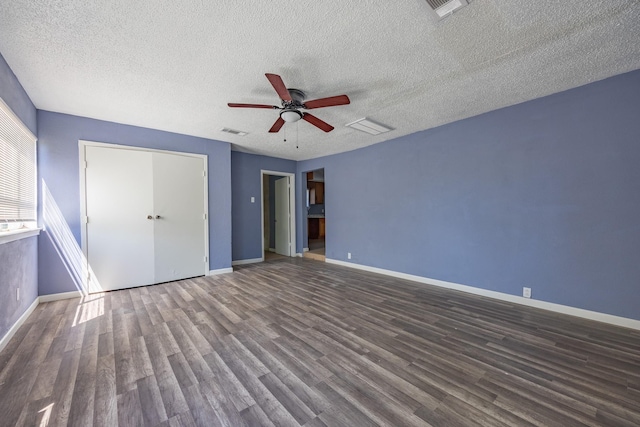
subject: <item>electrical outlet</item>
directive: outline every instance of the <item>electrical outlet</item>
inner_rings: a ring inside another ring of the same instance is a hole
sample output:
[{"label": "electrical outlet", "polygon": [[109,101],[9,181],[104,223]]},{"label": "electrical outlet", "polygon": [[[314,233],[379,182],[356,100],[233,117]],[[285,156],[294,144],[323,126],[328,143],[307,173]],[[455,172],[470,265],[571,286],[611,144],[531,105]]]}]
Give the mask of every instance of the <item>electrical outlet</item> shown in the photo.
[{"label": "electrical outlet", "polygon": [[523,287],[523,297],[526,298],[531,298],[531,288],[527,287]]},{"label": "electrical outlet", "polygon": [[255,197],[251,197],[250,201],[251,199],[251,203],[255,203]]},{"label": "electrical outlet", "polygon": [[19,301],[20,299],[20,288],[16,288],[16,301]]},{"label": "electrical outlet", "polygon": [[347,257],[349,259],[351,259],[351,254],[352,253],[348,252]]}]

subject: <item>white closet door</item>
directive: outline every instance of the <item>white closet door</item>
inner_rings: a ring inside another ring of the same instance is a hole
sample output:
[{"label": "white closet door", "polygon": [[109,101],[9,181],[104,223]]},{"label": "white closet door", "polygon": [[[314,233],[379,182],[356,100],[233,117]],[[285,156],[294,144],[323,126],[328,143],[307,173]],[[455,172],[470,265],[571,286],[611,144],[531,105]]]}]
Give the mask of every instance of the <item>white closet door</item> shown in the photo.
[{"label": "white closet door", "polygon": [[146,218],[152,213],[153,202],[152,159],[151,153],[139,151],[86,146],[85,158],[87,163],[86,174],[86,213],[88,218],[86,247],[89,266],[102,289],[90,289],[90,291],[109,290],[132,287],[154,283],[154,221]]},{"label": "white closet door", "polygon": [[204,275],[205,267],[205,218],[204,179],[205,161],[201,158],[153,152],[153,161],[154,224],[155,282],[157,283]]}]

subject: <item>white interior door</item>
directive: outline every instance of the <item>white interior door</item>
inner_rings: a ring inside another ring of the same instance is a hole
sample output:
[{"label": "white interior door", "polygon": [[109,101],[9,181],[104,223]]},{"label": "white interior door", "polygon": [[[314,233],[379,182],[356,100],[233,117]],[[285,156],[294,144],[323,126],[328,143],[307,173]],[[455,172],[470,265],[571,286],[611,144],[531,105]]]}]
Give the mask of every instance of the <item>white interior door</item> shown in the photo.
[{"label": "white interior door", "polygon": [[287,256],[291,256],[290,249],[291,249],[290,240],[290,227],[289,214],[290,210],[289,203],[289,177],[284,177],[275,181],[275,245],[276,253]]},{"label": "white interior door", "polygon": [[101,289],[90,289],[90,291],[110,290],[150,284],[154,282],[154,250],[153,243],[154,221],[146,218],[152,213],[153,202],[152,181],[152,156],[149,152],[125,150],[92,146],[86,146],[85,157],[87,166],[85,174],[86,190],[86,215],[88,219],[86,237],[86,247],[88,263]]},{"label": "white interior door", "polygon": [[154,242],[155,264],[155,282],[158,283],[203,275],[205,268],[205,210],[204,189],[206,177],[204,175],[205,167],[203,158],[153,152],[153,181],[155,238]]},{"label": "white interior door", "polygon": [[93,274],[89,292],[121,289],[204,275],[207,269],[207,239],[205,158],[201,157],[151,151],[136,150],[87,145],[84,151],[86,166],[84,172],[86,225],[84,241],[87,260]]}]

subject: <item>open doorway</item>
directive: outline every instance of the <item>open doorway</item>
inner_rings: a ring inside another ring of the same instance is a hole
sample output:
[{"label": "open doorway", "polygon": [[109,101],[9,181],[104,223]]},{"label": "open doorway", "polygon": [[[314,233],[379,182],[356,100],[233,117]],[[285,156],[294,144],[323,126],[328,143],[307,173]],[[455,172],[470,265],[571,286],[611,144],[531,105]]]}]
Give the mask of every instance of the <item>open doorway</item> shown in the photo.
[{"label": "open doorway", "polygon": [[295,174],[261,170],[261,184],[262,188],[261,195],[263,261],[269,259],[280,257],[290,257],[295,256]]},{"label": "open doorway", "polygon": [[304,256],[310,258],[318,260],[325,261],[326,247],[326,238],[325,201],[326,197],[325,188],[324,169],[320,169],[311,171],[306,174],[306,189],[307,237],[307,246],[309,250],[305,252]]}]

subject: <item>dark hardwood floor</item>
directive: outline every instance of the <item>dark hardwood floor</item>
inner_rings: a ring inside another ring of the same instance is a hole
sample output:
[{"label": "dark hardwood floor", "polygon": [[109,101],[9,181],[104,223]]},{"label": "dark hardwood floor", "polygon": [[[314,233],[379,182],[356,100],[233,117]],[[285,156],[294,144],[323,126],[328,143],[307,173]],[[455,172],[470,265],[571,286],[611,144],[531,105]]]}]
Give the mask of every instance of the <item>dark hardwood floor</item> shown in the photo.
[{"label": "dark hardwood floor", "polygon": [[421,425],[444,426],[572,426],[583,425],[640,426],[640,332],[616,327],[304,259],[279,259],[266,263],[243,266],[234,273],[41,304],[0,354],[0,426],[53,426],[194,426],[299,426],[406,426]]}]

